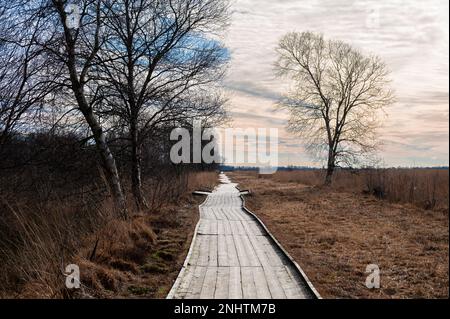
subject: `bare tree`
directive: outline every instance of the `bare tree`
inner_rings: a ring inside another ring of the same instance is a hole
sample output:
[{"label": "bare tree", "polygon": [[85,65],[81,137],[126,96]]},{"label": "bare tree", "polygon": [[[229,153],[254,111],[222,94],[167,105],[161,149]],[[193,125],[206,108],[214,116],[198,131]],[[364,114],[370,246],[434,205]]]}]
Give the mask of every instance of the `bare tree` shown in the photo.
[{"label": "bare tree", "polygon": [[141,177],[142,145],[146,138],[150,137],[159,126],[173,125],[194,117],[217,117],[223,114],[223,100],[214,91],[214,84],[222,78],[227,55],[223,46],[209,34],[222,30],[227,21],[228,3],[222,0],[116,0],[104,2],[104,13],[107,36],[104,49],[99,56],[96,68],[98,81],[104,100],[102,112],[126,134],[130,146],[132,191],[138,207],[147,207],[141,188]]},{"label": "bare tree", "polygon": [[308,150],[320,156],[326,154],[327,162],[326,185],[331,183],[333,173],[336,167],[353,165],[377,148],[377,138],[376,129],[379,125],[378,112],[393,101],[393,95],[388,86],[388,77],[389,73],[384,63],[377,56],[365,56],[360,51],[341,41],[324,40],[323,35],[306,32],[302,33],[289,33],[281,39],[277,51],[279,57],[276,66],[279,76],[287,76],[295,82],[294,89],[281,100],[280,105],[290,111],[289,129],[305,139]]},{"label": "bare tree", "polygon": [[92,80],[90,75],[95,59],[104,44],[104,37],[102,31],[102,26],[103,17],[101,16],[103,0],[80,0],[75,3],[65,0],[34,1],[18,0],[10,0],[4,7],[5,17],[10,25],[10,29],[19,32],[23,32],[32,26],[38,26],[35,38],[33,40],[33,46],[38,47],[45,55],[46,60],[51,64],[51,69],[41,71],[41,75],[49,77],[47,83],[57,85],[63,93],[71,95],[76,108],[82,115],[91,132],[103,165],[104,173],[108,182],[119,213],[123,218],[127,218],[127,210],[115,160],[106,139],[104,129],[95,113],[95,109],[99,102],[98,89],[87,86]]},{"label": "bare tree", "polygon": [[42,73],[49,70],[50,64],[45,57],[42,50],[35,43],[43,18],[39,17],[34,24],[25,30],[17,30],[13,22],[6,18],[8,11],[5,4],[0,4],[0,51],[0,154],[4,145],[13,134],[29,130],[30,120],[34,115],[42,109],[44,104],[50,102],[51,94],[55,87],[47,77],[43,77]]}]

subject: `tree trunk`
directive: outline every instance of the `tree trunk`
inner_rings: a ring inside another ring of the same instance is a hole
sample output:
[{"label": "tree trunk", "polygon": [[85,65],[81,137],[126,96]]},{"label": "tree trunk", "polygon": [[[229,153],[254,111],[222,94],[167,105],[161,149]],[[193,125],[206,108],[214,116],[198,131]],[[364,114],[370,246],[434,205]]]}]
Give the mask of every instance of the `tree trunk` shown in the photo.
[{"label": "tree trunk", "polygon": [[85,98],[81,88],[77,88],[74,92],[80,109],[86,120],[93,134],[97,149],[101,158],[105,175],[114,199],[117,212],[121,218],[125,220],[128,219],[128,214],[125,197],[123,193],[117,168],[115,160],[109,147],[106,141],[106,138],[102,128],[94,115],[92,108],[90,108]]},{"label": "tree trunk", "polygon": [[135,125],[132,125],[131,130],[131,146],[132,148],[131,157],[132,155],[131,162],[132,192],[134,197],[135,202],[138,209],[145,209],[149,207],[142,193],[141,165],[141,150],[139,142],[138,137],[137,129]]},{"label": "tree trunk", "polygon": [[[119,216],[124,220],[128,219],[128,214],[125,197],[122,189],[116,163],[108,145],[102,128],[95,116],[92,108],[88,102],[84,90],[84,73],[78,74],[76,59],[76,43],[72,36],[69,28],[66,23],[67,17],[64,7],[64,1],[52,1],[60,16],[62,24],[64,28],[65,46],[67,53],[67,65],[72,88],[79,108],[83,115],[93,134],[97,149],[102,161],[104,172],[115,202],[115,208]],[[97,53],[98,47],[92,50],[92,57]],[[83,71],[87,70],[91,61],[86,61],[85,69]]]},{"label": "tree trunk", "polygon": [[331,185],[332,181],[332,177],[334,172],[335,166],[335,160],[333,152],[330,149],[329,153],[328,158],[326,175],[325,180],[325,185]]},{"label": "tree trunk", "polygon": [[332,177],[334,172],[334,167],[327,167],[327,170],[325,180],[325,185],[331,185],[332,181]]}]

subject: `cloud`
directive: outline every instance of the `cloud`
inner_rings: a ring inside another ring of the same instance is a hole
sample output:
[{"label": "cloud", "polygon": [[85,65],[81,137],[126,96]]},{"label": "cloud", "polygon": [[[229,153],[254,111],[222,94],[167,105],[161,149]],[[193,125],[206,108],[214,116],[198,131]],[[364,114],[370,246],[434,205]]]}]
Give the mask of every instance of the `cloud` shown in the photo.
[{"label": "cloud", "polygon": [[235,111],[231,111],[230,115],[241,120],[253,121],[257,121],[261,124],[260,127],[282,127],[286,125],[287,123],[286,119],[278,118],[274,118],[270,116],[259,115],[243,112]]},{"label": "cloud", "polygon": [[[230,93],[234,120],[241,127],[247,124],[255,127],[278,126],[283,137],[294,137],[284,131],[287,115],[274,107],[280,96],[285,93],[289,83],[274,76],[275,49],[281,36],[290,31],[309,31],[322,32],[326,37],[346,41],[365,52],[379,55],[392,71],[392,86],[396,93],[398,103],[387,109],[389,118],[379,136],[388,144],[383,154],[388,164],[415,162],[429,163],[426,157],[435,157],[437,162],[448,163],[448,146],[443,145],[448,141],[449,65],[448,60],[448,0],[383,0],[379,1],[363,0],[280,0],[236,0],[232,2],[233,17],[225,41],[231,52],[231,67],[225,85]],[[299,141],[283,145],[300,164],[309,159],[301,154],[297,154]]]},{"label": "cloud", "polygon": [[281,99],[281,94],[272,91],[263,87],[258,86],[250,82],[240,81],[231,81],[226,83],[225,83],[224,87],[230,90],[239,92],[245,94],[251,95],[255,97],[266,98],[264,99],[272,100],[276,102]]}]

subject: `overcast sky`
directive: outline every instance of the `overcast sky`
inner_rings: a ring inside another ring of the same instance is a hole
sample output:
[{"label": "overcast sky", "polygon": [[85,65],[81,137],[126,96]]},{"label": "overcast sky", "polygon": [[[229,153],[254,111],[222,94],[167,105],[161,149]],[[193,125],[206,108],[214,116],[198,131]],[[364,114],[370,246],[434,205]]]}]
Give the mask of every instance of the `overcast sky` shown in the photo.
[{"label": "overcast sky", "polygon": [[231,52],[231,67],[225,83],[230,101],[230,109],[234,127],[278,127],[280,137],[280,164],[317,165],[303,150],[301,140],[284,131],[288,115],[274,108],[278,97],[285,92],[287,83],[282,83],[273,75],[273,64],[276,58],[275,51],[279,38],[289,31],[311,31],[324,33],[325,37],[343,40],[366,52],[375,53],[385,60],[392,72],[393,87],[396,92],[397,103],[386,110],[388,116],[379,134],[384,145],[379,155],[387,166],[423,166],[448,165],[449,161],[449,96],[448,33],[449,27],[448,0],[377,0],[232,0],[233,17],[225,41]]}]

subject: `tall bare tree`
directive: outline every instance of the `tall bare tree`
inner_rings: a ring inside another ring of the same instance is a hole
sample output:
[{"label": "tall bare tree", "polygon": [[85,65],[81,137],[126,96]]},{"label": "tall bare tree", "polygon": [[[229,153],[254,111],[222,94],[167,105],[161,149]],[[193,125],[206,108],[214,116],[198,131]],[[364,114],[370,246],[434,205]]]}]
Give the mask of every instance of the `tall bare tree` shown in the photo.
[{"label": "tall bare tree", "polygon": [[325,183],[330,185],[335,167],[354,165],[367,155],[374,151],[377,146],[377,135],[376,130],[379,126],[378,112],[393,101],[393,94],[389,87],[388,71],[386,65],[376,56],[365,56],[360,51],[341,41],[325,40],[323,35],[309,32],[289,33],[282,38],[277,49],[278,57],[276,65],[278,75],[288,77],[294,81],[294,89],[283,98],[280,105],[290,111],[289,129],[305,139],[308,150],[319,156],[326,155],[327,163],[327,169]]},{"label": "tall bare tree", "polygon": [[104,2],[105,26],[108,34],[104,48],[99,57],[97,67],[97,80],[102,86],[102,94],[105,98],[102,113],[110,118],[126,132],[130,146],[132,191],[138,207],[145,207],[146,203],[141,187],[141,174],[142,146],[145,139],[152,135],[157,127],[163,125],[174,125],[189,118],[218,116],[223,113],[222,108],[223,100],[214,92],[214,84],[222,78],[227,55],[223,46],[216,40],[211,37],[212,33],[220,32],[227,23],[228,13],[228,1],[220,0],[113,0]]},{"label": "tall bare tree", "polygon": [[4,145],[13,134],[22,131],[28,131],[30,124],[30,118],[42,109],[44,104],[49,102],[51,98],[51,92],[55,89],[55,85],[52,85],[52,77],[42,76],[42,73],[50,70],[51,64],[45,57],[41,48],[37,47],[35,42],[38,36],[38,32],[43,20],[42,16],[35,20],[35,24],[30,26],[25,30],[19,30],[15,27],[15,23],[8,18],[8,12],[6,4],[0,4],[0,125],[0,154]]},{"label": "tall bare tree", "polygon": [[[39,47],[41,52],[44,52],[46,60],[52,65],[50,70],[42,70],[41,75],[50,77],[48,83],[56,84],[62,91],[72,96],[77,109],[82,115],[91,132],[103,165],[103,170],[116,203],[117,210],[123,218],[127,218],[127,213],[124,194],[121,185],[115,160],[106,139],[105,131],[95,113],[95,109],[101,98],[98,94],[98,89],[87,86],[91,81],[90,73],[96,58],[104,43],[104,36],[102,32],[103,19],[101,15],[103,0],[80,0],[73,2],[65,0],[35,0],[31,1],[21,0],[10,0],[4,7],[4,15],[10,25],[10,29],[25,32],[28,28],[39,26],[33,41],[33,47]],[[55,74],[59,76],[54,79]]]}]

